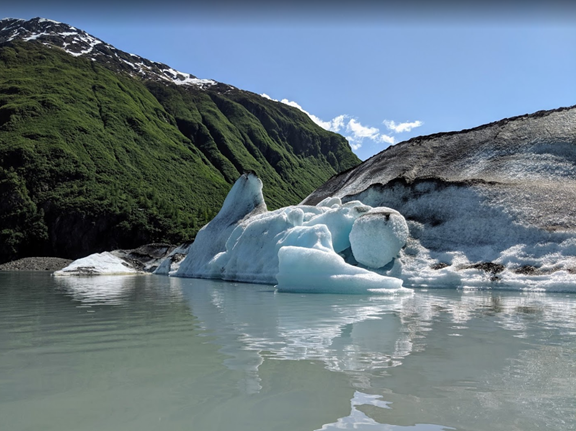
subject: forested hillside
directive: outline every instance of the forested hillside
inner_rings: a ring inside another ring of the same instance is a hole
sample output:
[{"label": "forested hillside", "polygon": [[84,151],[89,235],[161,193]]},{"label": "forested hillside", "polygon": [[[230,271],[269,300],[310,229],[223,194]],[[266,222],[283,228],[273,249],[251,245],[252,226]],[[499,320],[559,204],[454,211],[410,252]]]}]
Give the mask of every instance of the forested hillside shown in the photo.
[{"label": "forested hillside", "polygon": [[210,85],[184,85],[148,76],[130,74],[115,52],[98,56],[73,55],[58,47],[56,35],[48,43],[40,37],[27,41],[0,32],[0,262],[28,255],[52,255],[72,258],[107,249],[128,248],[155,241],[177,242],[192,239],[199,228],[217,212],[231,185],[243,171],[253,170],[263,179],[266,203],[272,208],[297,203],[334,174],[360,163],[344,138],[320,128],[301,111],[225,84],[211,81]]}]

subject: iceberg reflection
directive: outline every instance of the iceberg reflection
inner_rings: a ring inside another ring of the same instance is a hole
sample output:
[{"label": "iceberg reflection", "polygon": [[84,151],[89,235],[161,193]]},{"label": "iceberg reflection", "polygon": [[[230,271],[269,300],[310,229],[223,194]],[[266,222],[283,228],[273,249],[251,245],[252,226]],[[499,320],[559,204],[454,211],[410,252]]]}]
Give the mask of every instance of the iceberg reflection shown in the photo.
[{"label": "iceberg reflection", "polygon": [[189,280],[172,278],[171,282],[181,284],[183,297],[188,299],[192,314],[198,318],[201,326],[207,333],[216,337],[217,343],[223,345],[221,351],[231,357],[224,363],[232,369],[243,369],[248,379],[241,384],[250,393],[260,390],[258,370],[264,358],[290,360],[315,360],[323,362],[326,368],[332,371],[375,371],[399,364],[400,359],[410,353],[410,346],[401,330],[401,320],[390,312],[395,302],[407,299],[398,297],[351,297],[347,295],[305,295],[276,293],[270,286],[225,283],[211,280]]},{"label": "iceberg reflection", "polygon": [[318,431],[343,430],[387,431],[444,431],[453,430],[455,429],[438,425],[426,424],[419,424],[412,426],[399,426],[379,423],[358,409],[357,406],[369,405],[381,408],[390,409],[389,403],[381,400],[378,396],[370,395],[356,391],[351,402],[351,412],[349,416],[343,418],[339,418],[336,423],[326,424]]},{"label": "iceberg reflection", "polygon": [[574,301],[564,301],[563,295],[527,293],[502,295],[497,292],[462,292],[444,291],[420,292],[412,296],[367,296],[292,294],[277,293],[270,286],[229,283],[211,280],[193,280],[170,278],[171,284],[179,286],[183,299],[187,301],[205,334],[214,337],[222,352],[229,356],[224,364],[232,370],[243,370],[245,378],[238,384],[247,393],[257,393],[261,388],[258,370],[265,360],[304,360],[319,361],[330,371],[343,372],[349,375],[356,390],[371,388],[374,380],[389,374],[389,369],[402,365],[406,358],[416,352],[422,352],[432,347],[430,335],[436,330],[446,334],[466,337],[469,330],[477,324],[473,320],[488,315],[493,322],[511,336],[521,338],[529,329],[532,336],[546,337],[546,328],[552,327],[568,336],[575,334],[574,319],[576,312]]},{"label": "iceberg reflection", "polygon": [[137,295],[142,295],[149,299],[161,299],[165,301],[173,301],[179,298],[181,294],[179,287],[172,284],[160,277],[153,277],[149,275],[102,275],[98,276],[66,277],[52,277],[59,290],[72,297],[72,299],[79,302],[86,307],[104,305],[123,305],[134,301]]},{"label": "iceberg reflection", "polygon": [[[137,304],[136,311],[144,320],[130,321],[131,325],[147,325],[163,306],[170,317],[175,311],[193,315],[194,337],[201,336],[221,353],[210,359],[227,368],[222,391],[228,396],[235,385],[247,397],[231,398],[225,407],[241,412],[258,405],[258,411],[282,413],[286,402],[298,404],[306,412],[308,399],[321,399],[325,406],[332,406],[332,413],[320,415],[310,406],[311,430],[355,429],[407,431],[454,429],[511,429],[518,422],[518,429],[569,429],[562,421],[576,413],[573,401],[576,380],[571,359],[576,353],[576,299],[573,295],[484,291],[420,290],[409,296],[364,296],[279,293],[272,286],[234,283],[211,280],[141,276],[137,277],[60,278],[55,280],[64,291],[84,306]],[[199,358],[190,354],[182,359],[188,366]],[[168,323],[163,329],[170,333],[179,328]],[[178,342],[189,343],[190,333]]]}]

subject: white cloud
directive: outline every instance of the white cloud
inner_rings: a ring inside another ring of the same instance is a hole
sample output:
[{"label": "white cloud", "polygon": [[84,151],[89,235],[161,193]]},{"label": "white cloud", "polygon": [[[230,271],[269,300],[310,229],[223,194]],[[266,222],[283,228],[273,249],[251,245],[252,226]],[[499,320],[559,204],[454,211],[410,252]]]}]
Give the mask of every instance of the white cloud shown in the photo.
[{"label": "white cloud", "polygon": [[312,114],[308,114],[312,120],[313,121],[319,126],[326,130],[331,130],[332,126],[331,122],[329,121],[324,121]]},{"label": "white cloud", "polygon": [[[361,148],[365,140],[368,140],[378,144],[385,144],[392,145],[396,142],[394,137],[381,133],[379,128],[362,125],[358,120],[348,115],[344,114],[338,116],[329,121],[325,121],[303,109],[297,102],[286,99],[282,99],[280,102],[298,109],[306,114],[319,126],[326,130],[338,133],[343,133],[351,146],[352,150],[356,151]],[[390,129],[397,133],[404,131],[408,131],[415,127],[419,127],[422,123],[419,120],[411,123],[402,123],[397,125],[392,121],[385,120],[384,123]],[[266,94],[261,94],[262,97],[278,102],[278,100],[272,98]]]},{"label": "white cloud", "polygon": [[391,145],[395,144],[395,138],[391,136],[383,134],[381,134],[378,139],[380,141]]},{"label": "white cloud", "polygon": [[346,115],[341,115],[336,117],[331,121],[333,129],[330,129],[336,132],[340,131],[341,129],[345,127],[344,123],[347,117]]},{"label": "white cloud", "polygon": [[406,122],[397,124],[393,121],[388,120],[384,120],[383,123],[388,129],[396,133],[408,132],[415,128],[420,127],[423,123],[419,120],[411,122]]},{"label": "white cloud", "polygon": [[372,127],[364,126],[356,120],[352,118],[349,121],[346,128],[347,131],[351,132],[355,139],[359,139],[361,140],[366,138],[374,140],[378,138],[379,133],[379,129]]},{"label": "white cloud", "polygon": [[365,139],[372,141],[379,144],[384,143],[392,146],[395,142],[395,138],[381,133],[379,129],[375,127],[364,126],[357,120],[353,118],[348,120],[344,130],[349,134],[346,137],[354,151],[360,148]]},{"label": "white cloud", "polygon": [[311,119],[318,125],[324,129],[329,131],[338,132],[342,129],[344,121],[344,116],[342,115],[335,118],[330,121],[324,121],[312,114],[307,113]]},{"label": "white cloud", "polygon": [[301,107],[298,103],[294,101],[290,101],[287,99],[282,99],[281,102],[285,104],[296,108],[309,115],[311,115]]},{"label": "white cloud", "polygon": [[307,113],[314,122],[318,125],[326,130],[338,133],[346,127],[345,120],[349,117],[346,115],[340,115],[336,117],[329,121],[324,121],[312,114]]},{"label": "white cloud", "polygon": [[[329,121],[325,121],[303,109],[301,105],[294,101],[290,101],[287,99],[282,99],[280,102],[285,104],[296,108],[308,115],[315,123],[326,130],[338,132],[344,128],[344,121],[347,116],[345,115],[340,115]],[[270,100],[275,100],[264,94],[261,95],[264,97],[270,98]]]}]

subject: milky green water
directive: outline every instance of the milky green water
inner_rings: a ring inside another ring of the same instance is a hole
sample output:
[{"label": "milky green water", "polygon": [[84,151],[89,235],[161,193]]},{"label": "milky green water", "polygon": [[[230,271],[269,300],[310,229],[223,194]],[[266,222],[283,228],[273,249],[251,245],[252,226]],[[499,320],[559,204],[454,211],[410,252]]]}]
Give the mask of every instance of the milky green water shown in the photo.
[{"label": "milky green water", "polygon": [[276,293],[268,286],[149,276],[73,278],[58,278],[42,273],[0,273],[0,431],[173,430],[211,431],[326,430],[414,431],[465,430],[576,430],[576,295],[467,292],[449,290],[417,291],[411,296],[310,295]]}]

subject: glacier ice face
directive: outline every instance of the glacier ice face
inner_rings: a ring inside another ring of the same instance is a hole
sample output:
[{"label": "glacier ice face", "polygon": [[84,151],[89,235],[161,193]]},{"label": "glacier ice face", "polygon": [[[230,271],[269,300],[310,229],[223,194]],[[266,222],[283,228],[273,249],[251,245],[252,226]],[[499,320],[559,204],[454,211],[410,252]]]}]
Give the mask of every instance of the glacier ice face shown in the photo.
[{"label": "glacier ice face", "polygon": [[[404,286],[421,287],[561,291],[576,292],[576,248],[570,245],[576,238],[576,106],[507,119],[467,130],[420,137],[392,146],[351,170],[335,176],[305,199],[302,203],[310,205],[320,201],[359,200],[368,205],[391,207],[399,211],[408,222],[410,236],[391,267],[375,271],[404,279]],[[370,260],[360,259],[364,265],[370,265]],[[358,260],[359,254],[355,249],[354,255]]]},{"label": "glacier ice face", "polygon": [[[527,291],[576,291],[576,252],[574,231],[569,229],[541,229],[512,213],[521,211],[522,207],[510,197],[500,199],[502,191],[499,186],[491,189],[485,185],[451,186],[436,187],[429,182],[415,184],[413,192],[406,186],[397,186],[390,190],[374,188],[348,198],[361,200],[370,205],[388,205],[401,209],[408,222],[410,235],[398,258],[394,260],[394,267],[385,271],[378,269],[382,274],[401,278],[407,287],[522,290]],[[528,199],[521,193],[515,200]]]},{"label": "glacier ice face", "polygon": [[[356,201],[341,204],[340,199],[327,199],[316,206],[301,205],[285,207],[274,211],[267,211],[262,195],[262,183],[254,174],[244,174],[234,185],[217,216],[199,232],[186,257],[177,270],[169,274],[174,276],[221,279],[231,281],[276,284],[279,291],[350,293],[362,293],[375,290],[394,292],[402,290],[402,280],[386,276],[349,264],[339,253],[345,254],[351,247],[351,234],[358,220],[369,215],[357,230],[356,248],[366,255],[366,249],[375,244],[369,237],[378,238],[377,246],[385,251],[370,258],[373,267],[376,261],[387,263],[398,254],[406,239],[407,231],[406,223],[400,214],[388,208],[373,208]],[[159,273],[166,273],[168,264],[161,264]]]}]

